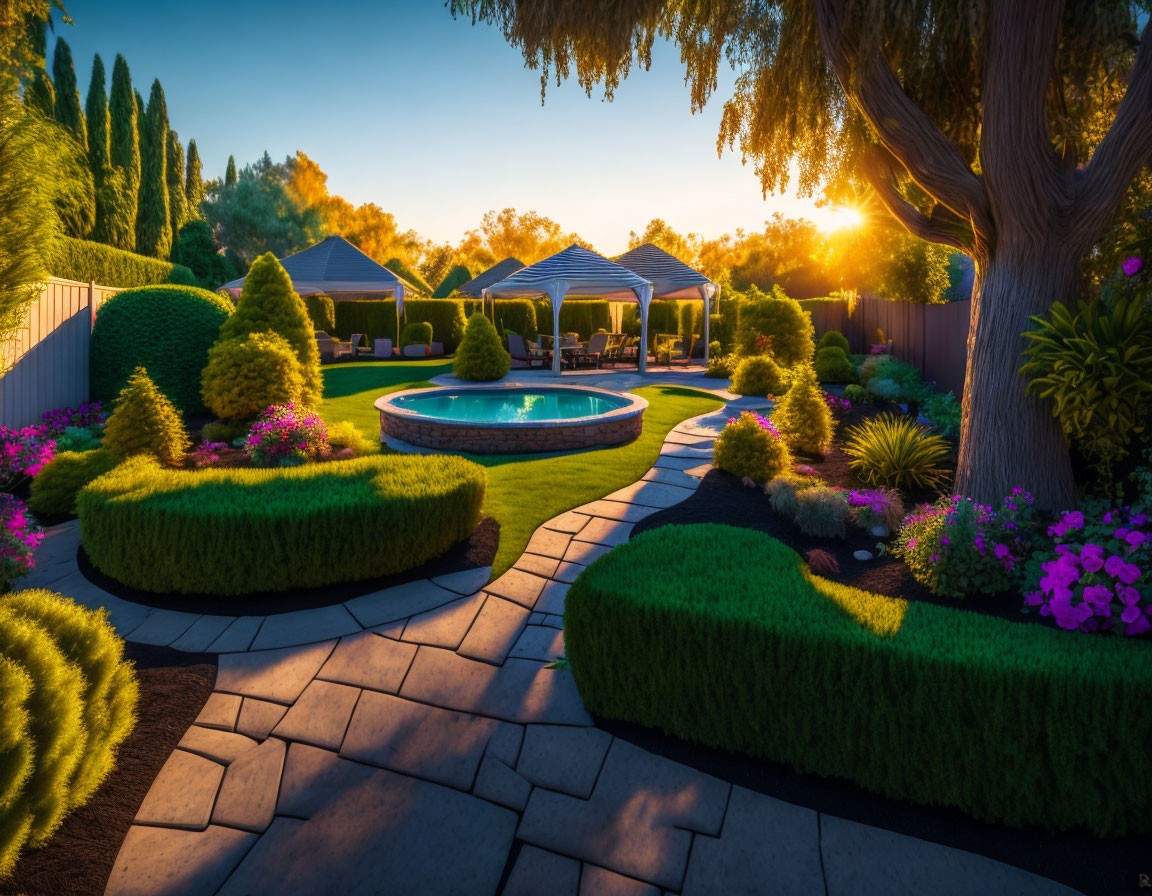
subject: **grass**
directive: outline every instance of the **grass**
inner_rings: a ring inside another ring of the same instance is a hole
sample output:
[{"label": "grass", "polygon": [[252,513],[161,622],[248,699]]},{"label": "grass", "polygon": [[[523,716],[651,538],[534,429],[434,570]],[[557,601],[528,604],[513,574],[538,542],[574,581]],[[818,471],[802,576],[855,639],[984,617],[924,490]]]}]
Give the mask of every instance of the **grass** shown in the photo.
[{"label": "grass", "polygon": [[[493,577],[501,575],[519,558],[536,528],[549,519],[575,507],[601,497],[640,479],[655,461],[667,433],[682,420],[717,409],[723,402],[711,394],[700,390],[671,386],[653,386],[632,390],[649,401],[641,437],[623,446],[565,454],[491,455],[465,455],[488,469],[489,480],[484,512],[500,523],[500,541],[493,567]],[[325,368],[325,400],[320,412],[327,420],[348,419],[372,437],[378,438],[379,415],[372,403],[386,392],[431,385],[420,376],[432,377],[449,371],[450,364],[427,362],[384,362]]]}]

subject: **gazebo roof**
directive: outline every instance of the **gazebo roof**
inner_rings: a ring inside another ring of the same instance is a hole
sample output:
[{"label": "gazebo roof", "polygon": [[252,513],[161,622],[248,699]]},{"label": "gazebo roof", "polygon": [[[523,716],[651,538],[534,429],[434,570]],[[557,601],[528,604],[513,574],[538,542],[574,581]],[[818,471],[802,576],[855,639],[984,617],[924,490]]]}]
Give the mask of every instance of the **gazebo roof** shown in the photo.
[{"label": "gazebo roof", "polygon": [[[322,293],[389,293],[396,296],[397,290],[415,290],[390,270],[376,262],[343,237],[333,235],[310,247],[280,260],[291,279],[295,291],[302,295]],[[220,289],[242,289],[244,277],[223,285]]]},{"label": "gazebo roof", "polygon": [[666,251],[648,242],[616,258],[615,262],[653,283],[653,298],[690,299],[701,299],[700,287],[711,287],[715,290],[716,284]]},{"label": "gazebo roof", "polygon": [[476,297],[480,297],[482,290],[506,278],[525,267],[524,263],[513,257],[508,257],[479,274],[471,280],[458,287],[457,291]]},{"label": "gazebo roof", "polygon": [[610,297],[638,300],[637,290],[642,290],[651,285],[648,281],[627,268],[581,246],[574,244],[558,253],[522,269],[485,289],[490,295],[537,295],[550,292],[558,283],[564,294]]}]

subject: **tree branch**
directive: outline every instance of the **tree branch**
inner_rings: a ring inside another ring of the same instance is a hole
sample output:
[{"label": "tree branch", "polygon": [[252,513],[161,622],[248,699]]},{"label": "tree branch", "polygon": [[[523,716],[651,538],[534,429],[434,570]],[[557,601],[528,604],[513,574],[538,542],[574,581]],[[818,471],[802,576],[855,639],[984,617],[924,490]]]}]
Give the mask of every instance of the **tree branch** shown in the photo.
[{"label": "tree branch", "polygon": [[926,241],[949,245],[971,255],[978,254],[979,249],[976,236],[971,226],[961,218],[943,206],[937,206],[928,216],[905,199],[898,188],[885,152],[878,149],[864,158],[862,166],[865,176],[886,208],[908,231]]}]

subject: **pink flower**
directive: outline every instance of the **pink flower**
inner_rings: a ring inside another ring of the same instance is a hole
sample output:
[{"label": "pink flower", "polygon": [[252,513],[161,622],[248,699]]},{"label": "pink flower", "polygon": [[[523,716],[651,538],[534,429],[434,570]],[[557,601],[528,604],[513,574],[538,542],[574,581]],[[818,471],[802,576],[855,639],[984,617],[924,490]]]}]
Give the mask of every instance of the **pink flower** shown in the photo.
[{"label": "pink flower", "polygon": [[1127,277],[1131,277],[1140,271],[1143,265],[1142,260],[1138,257],[1130,257],[1122,263],[1121,267]]}]

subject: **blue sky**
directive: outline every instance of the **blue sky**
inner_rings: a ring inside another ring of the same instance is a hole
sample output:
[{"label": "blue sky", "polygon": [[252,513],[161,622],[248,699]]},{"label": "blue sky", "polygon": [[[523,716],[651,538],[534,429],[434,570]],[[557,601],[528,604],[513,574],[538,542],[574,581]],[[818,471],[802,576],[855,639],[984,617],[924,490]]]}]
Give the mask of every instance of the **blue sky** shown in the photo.
[{"label": "blue sky", "polygon": [[355,203],[374,202],[396,216],[398,225],[439,241],[456,241],[492,208],[536,209],[611,254],[624,250],[630,229],[639,231],[652,217],[663,217],[678,230],[714,236],[740,228],[757,229],[775,211],[812,216],[812,202],[791,197],[762,197],[755,173],[732,151],[717,159],[715,143],[723,103],[734,76],[725,68],[718,93],[702,114],[692,115],[677,49],[658,46],[651,71],[630,75],[611,103],[587,95],[573,82],[549,89],[545,106],[540,103],[539,78],[496,30],[452,17],[439,0],[398,3],[204,1],[163,3],[116,0],[64,0],[75,24],[55,28],[72,46],[82,94],[86,93],[93,53],[100,52],[109,74],[117,51],[127,59],[136,86],[146,98],[153,77],[163,84],[172,125],[184,141],[195,136],[208,175],[221,175],[230,152],[241,166],[267,150],[278,160],[301,149],[329,173],[329,189]]}]

